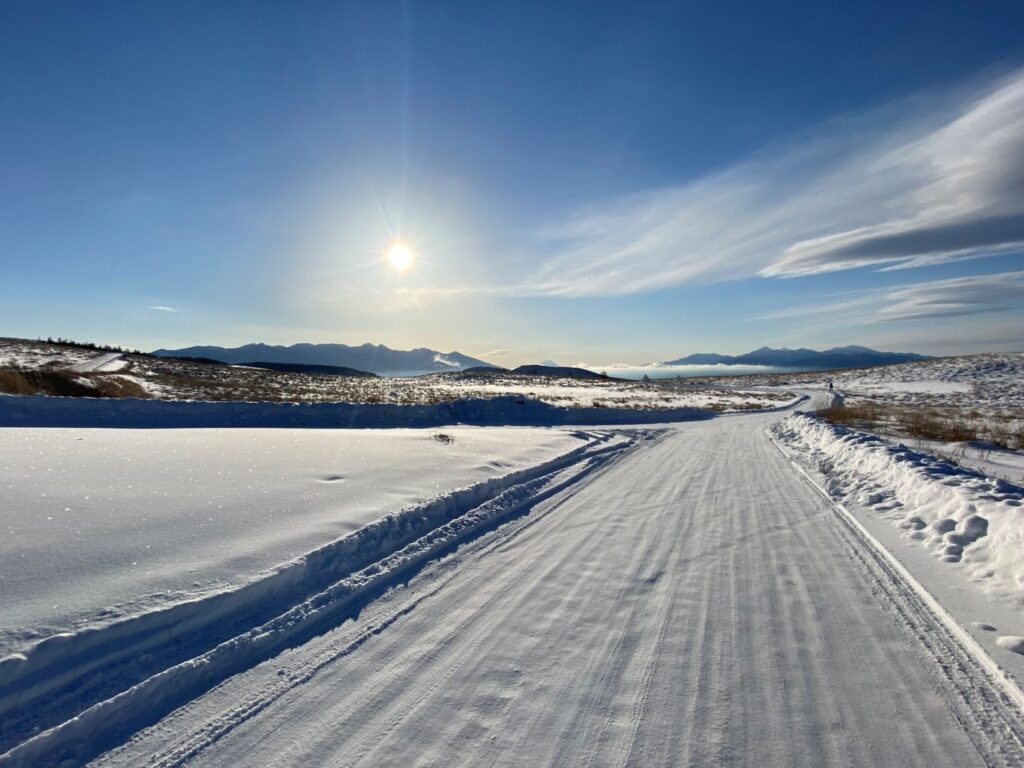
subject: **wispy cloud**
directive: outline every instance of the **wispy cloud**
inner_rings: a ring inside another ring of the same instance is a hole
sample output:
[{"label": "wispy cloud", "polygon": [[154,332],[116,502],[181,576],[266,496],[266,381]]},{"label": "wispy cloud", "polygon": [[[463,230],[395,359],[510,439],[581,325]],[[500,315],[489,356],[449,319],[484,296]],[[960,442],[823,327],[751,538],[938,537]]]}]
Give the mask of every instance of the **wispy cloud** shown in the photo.
[{"label": "wispy cloud", "polygon": [[918,101],[900,117],[898,108],[829,125],[797,147],[766,154],[681,186],[653,190],[584,209],[543,231],[541,240],[552,252],[544,267],[517,288],[520,293],[579,296],[632,294],[684,283],[748,276],[789,277],[860,267],[903,268],[999,254],[1024,247],[1024,70],[970,94],[933,101],[926,110]]},{"label": "wispy cloud", "polygon": [[833,296],[833,301],[789,308],[761,315],[756,320],[800,320],[821,317],[827,317],[848,324],[862,324],[888,321],[911,320],[980,314],[1024,307],[1024,270],[914,283],[892,288],[871,289]]},{"label": "wispy cloud", "polygon": [[965,277],[917,284],[890,291],[885,298],[891,303],[880,309],[878,315],[879,319],[888,320],[918,319],[975,314],[1024,307],[1024,271]]},{"label": "wispy cloud", "polygon": [[155,311],[174,313],[178,311],[177,309],[169,306],[154,305],[147,308]]},{"label": "wispy cloud", "polygon": [[474,357],[485,358],[503,356],[511,353],[511,350],[505,349],[497,349],[491,351],[474,355]]},{"label": "wispy cloud", "polygon": [[974,102],[966,111],[951,122],[879,158],[882,169],[904,176],[907,187],[902,209],[874,224],[838,232],[792,244],[781,259],[762,272],[768,275],[796,275],[884,263],[907,267],[1006,252],[1024,245],[1024,76],[1020,75]]},{"label": "wispy cloud", "polygon": [[759,322],[767,320],[785,320],[826,315],[849,317],[864,316],[864,311],[869,308],[876,308],[884,291],[877,289],[870,289],[862,291],[858,291],[855,298],[841,298],[850,294],[833,294],[831,300],[814,304],[793,306],[780,310],[765,313],[748,318],[752,322]]}]

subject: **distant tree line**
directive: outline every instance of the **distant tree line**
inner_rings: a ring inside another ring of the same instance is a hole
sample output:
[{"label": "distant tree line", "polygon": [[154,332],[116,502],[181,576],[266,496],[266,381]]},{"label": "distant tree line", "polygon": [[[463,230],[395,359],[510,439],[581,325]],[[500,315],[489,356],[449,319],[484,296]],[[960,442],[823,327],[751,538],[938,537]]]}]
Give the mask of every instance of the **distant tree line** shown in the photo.
[{"label": "distant tree line", "polygon": [[[59,337],[55,339],[48,336],[45,340],[46,343],[91,350],[103,352],[113,352],[124,353],[143,354],[140,350],[116,345],[103,345],[90,342],[81,342]],[[44,342],[41,337],[37,341]]]}]

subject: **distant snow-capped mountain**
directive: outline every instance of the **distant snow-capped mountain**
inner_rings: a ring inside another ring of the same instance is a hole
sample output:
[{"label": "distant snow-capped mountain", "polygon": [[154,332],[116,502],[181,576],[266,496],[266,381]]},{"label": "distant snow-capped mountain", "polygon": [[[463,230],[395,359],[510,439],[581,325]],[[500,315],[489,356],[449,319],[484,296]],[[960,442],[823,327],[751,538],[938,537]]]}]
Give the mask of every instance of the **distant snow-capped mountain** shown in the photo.
[{"label": "distant snow-capped mountain", "polygon": [[425,348],[409,350],[394,350],[383,345],[365,344],[358,346],[328,343],[321,344],[303,343],[286,346],[253,343],[233,348],[214,346],[196,346],[179,349],[158,349],[152,353],[159,356],[204,358],[232,364],[241,364],[253,362],[337,366],[383,375],[415,375],[445,371],[457,371],[473,367],[496,367],[484,361],[456,352],[444,353]]},{"label": "distant snow-capped mountain", "polygon": [[714,353],[698,353],[666,362],[665,365],[750,365],[823,370],[827,369],[854,368],[929,359],[925,356],[913,353],[880,352],[857,344],[820,351],[805,348],[793,349],[776,349],[764,347],[745,354],[733,356]]}]

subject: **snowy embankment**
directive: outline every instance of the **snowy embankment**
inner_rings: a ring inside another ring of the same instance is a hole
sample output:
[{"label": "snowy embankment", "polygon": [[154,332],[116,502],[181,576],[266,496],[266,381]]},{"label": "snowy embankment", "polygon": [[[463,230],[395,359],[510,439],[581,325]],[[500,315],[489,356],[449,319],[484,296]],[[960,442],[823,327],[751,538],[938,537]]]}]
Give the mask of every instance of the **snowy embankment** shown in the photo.
[{"label": "snowy embankment", "polygon": [[183,401],[0,395],[0,427],[125,427],[129,428],[238,427],[388,428],[395,427],[435,427],[456,424],[496,425],[542,425],[546,426],[647,424],[712,418],[715,414],[698,408],[641,409],[560,407],[534,400],[512,396],[422,404],[399,405],[383,403],[298,403]]},{"label": "snowy embankment", "polygon": [[942,563],[959,564],[966,576],[986,591],[1018,598],[1024,585],[1024,489],[872,435],[832,424],[803,414],[794,414],[770,427],[773,436],[813,463],[825,478],[826,489],[834,497],[888,519],[909,540],[922,544]]},{"label": "snowy embankment", "polygon": [[[369,589],[386,587],[403,571],[488,524],[495,524],[549,490],[582,475],[632,443],[632,434],[511,428],[491,431],[462,426],[439,435],[409,430],[373,432],[223,430],[219,431],[19,430],[3,432],[7,489],[21,500],[0,544],[0,582],[20,631],[7,634],[8,656],[0,662],[0,755],[19,744],[12,762],[31,764],[71,733],[101,733],[112,711],[153,713],[277,651],[345,611]],[[77,605],[75,629],[28,643],[46,621],[48,605],[63,601]],[[255,573],[252,567],[309,540],[329,541],[273,568]],[[98,610],[127,596],[139,598],[121,612]],[[332,529],[356,529],[340,538],[323,535]],[[73,487],[80,496],[73,507],[67,496]],[[45,730],[76,717],[58,729],[64,736]],[[64,452],[54,451],[54,441],[64,439]],[[53,479],[45,492],[39,477]]]},{"label": "snowy embankment", "polygon": [[121,370],[127,366],[128,362],[123,359],[122,353],[115,352],[111,353],[105,353],[83,362],[72,365],[69,370],[76,372],[111,372]]}]

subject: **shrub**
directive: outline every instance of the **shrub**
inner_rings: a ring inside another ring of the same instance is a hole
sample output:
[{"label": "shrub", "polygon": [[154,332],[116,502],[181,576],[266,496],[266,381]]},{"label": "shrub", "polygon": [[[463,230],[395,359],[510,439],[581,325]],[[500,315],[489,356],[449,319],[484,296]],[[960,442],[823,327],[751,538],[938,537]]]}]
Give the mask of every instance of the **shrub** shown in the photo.
[{"label": "shrub", "polygon": [[25,370],[13,368],[0,369],[0,389],[6,393],[23,395],[42,394],[57,396],[101,396],[97,390],[78,381],[78,375],[70,372],[57,370]]}]

